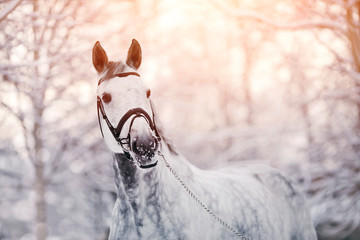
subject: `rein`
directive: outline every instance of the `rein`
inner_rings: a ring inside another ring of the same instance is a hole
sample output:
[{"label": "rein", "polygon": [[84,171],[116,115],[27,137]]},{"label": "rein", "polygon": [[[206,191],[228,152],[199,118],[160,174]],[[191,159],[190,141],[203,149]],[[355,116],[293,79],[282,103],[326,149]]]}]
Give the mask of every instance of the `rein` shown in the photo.
[{"label": "rein", "polygon": [[[120,120],[117,126],[115,127],[111,124],[105,112],[103,104],[101,98],[97,95],[97,107],[98,119],[101,132],[102,136],[104,137],[100,119],[100,112],[114,138],[122,148],[126,156],[130,159],[131,157],[129,153],[132,148],[130,142],[130,131],[132,127],[134,120],[139,117],[143,117],[147,122],[152,130],[155,134],[158,141],[160,142],[161,139],[156,126],[155,121],[155,116],[152,104],[150,103],[152,114],[152,119],[149,115],[144,109],[140,108],[135,108],[131,109],[126,113],[124,115]],[[125,124],[131,117],[133,117],[130,123],[128,133],[125,138],[121,138],[121,133],[123,128]],[[133,72],[128,72],[124,73],[120,73],[113,76],[114,77],[126,77],[130,75],[134,75],[140,77],[139,73]],[[105,81],[102,77],[98,82],[98,86]]]}]

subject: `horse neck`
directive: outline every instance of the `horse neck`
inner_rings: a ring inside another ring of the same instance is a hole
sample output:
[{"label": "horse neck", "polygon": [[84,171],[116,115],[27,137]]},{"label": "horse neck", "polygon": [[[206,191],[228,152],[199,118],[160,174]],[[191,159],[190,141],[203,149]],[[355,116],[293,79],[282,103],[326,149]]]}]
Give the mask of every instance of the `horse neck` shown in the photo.
[{"label": "horse neck", "polygon": [[114,153],[114,160],[115,180],[118,193],[118,197],[122,200],[127,200],[131,202],[135,201],[139,203],[146,203],[151,198],[160,198],[156,201],[164,200],[169,193],[174,189],[179,187],[175,184],[179,184],[166,165],[164,159],[165,158],[168,163],[181,174],[183,178],[188,178],[189,182],[192,177],[192,172],[190,163],[181,156],[173,153],[172,149],[169,149],[168,144],[163,144],[161,151],[164,158],[159,157],[157,166],[148,170],[140,169],[136,164],[136,163],[129,159],[123,154]]}]

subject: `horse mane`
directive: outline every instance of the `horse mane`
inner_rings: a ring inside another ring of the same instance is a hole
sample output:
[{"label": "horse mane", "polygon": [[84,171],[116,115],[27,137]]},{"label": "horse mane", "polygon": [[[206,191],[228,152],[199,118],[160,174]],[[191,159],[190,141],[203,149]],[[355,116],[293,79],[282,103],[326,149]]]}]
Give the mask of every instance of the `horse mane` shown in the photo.
[{"label": "horse mane", "polygon": [[158,119],[158,113],[156,107],[154,105],[152,100],[150,100],[150,104],[153,112],[154,114],[154,122],[156,126],[156,128],[160,137],[164,143],[168,148],[171,154],[172,153],[174,155],[179,155],[179,154],[174,144],[171,139],[166,136],[164,132],[165,132],[163,127],[161,123]]},{"label": "horse mane", "polygon": [[179,155],[179,154],[176,148],[171,139],[164,135],[164,131],[163,128],[159,128],[157,124],[157,129],[160,136],[160,137],[164,143],[168,148],[171,154],[172,153],[174,155]]}]

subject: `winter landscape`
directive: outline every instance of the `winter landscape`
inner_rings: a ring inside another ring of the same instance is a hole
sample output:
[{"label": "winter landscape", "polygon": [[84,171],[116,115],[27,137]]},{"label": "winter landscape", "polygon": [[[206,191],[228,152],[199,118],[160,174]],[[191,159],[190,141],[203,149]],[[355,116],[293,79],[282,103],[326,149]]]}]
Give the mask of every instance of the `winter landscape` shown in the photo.
[{"label": "winter landscape", "polygon": [[92,1],[78,0],[2,0],[0,6],[0,240],[13,240],[107,239],[116,195],[111,153],[102,138],[98,123],[96,107],[96,88],[99,79],[92,63],[92,47],[99,40],[112,60],[125,60],[130,41],[135,38],[141,43],[143,60],[139,72],[149,88],[163,129],[179,151],[195,166],[205,169],[215,169],[230,164],[244,163],[251,164],[263,163],[276,167],[296,181],[305,194],[318,237],[323,240],[360,240],[360,1],[354,0],[242,0],[210,1],[150,0],[119,1],[111,0]]}]

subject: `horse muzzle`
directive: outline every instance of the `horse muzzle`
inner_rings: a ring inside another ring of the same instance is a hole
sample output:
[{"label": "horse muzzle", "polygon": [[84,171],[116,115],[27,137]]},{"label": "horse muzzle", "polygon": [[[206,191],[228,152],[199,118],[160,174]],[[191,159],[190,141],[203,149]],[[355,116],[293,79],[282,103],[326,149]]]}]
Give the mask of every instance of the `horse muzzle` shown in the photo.
[{"label": "horse muzzle", "polygon": [[135,134],[130,138],[131,140],[131,149],[134,155],[134,157],[140,168],[149,168],[153,167],[157,165],[157,160],[155,157],[157,151],[159,146],[159,143],[156,137],[152,136],[152,134],[145,134],[139,135]]}]

